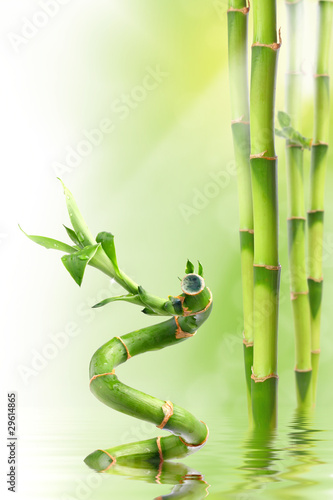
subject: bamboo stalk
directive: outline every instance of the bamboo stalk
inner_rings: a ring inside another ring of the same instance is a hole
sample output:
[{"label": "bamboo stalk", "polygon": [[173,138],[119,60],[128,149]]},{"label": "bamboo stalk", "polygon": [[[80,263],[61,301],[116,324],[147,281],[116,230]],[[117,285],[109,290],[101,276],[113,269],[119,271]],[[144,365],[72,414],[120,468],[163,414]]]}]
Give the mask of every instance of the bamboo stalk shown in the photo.
[{"label": "bamboo stalk", "polygon": [[249,8],[246,0],[228,0],[228,52],[232,126],[235,159],[237,167],[240,232],[243,313],[244,331],[244,357],[249,421],[252,422],[251,383],[251,370],[253,362],[253,330],[252,326],[253,312],[253,258],[254,254],[253,215],[250,167],[250,129],[248,77],[247,29]]},{"label": "bamboo stalk", "polygon": [[275,155],[274,129],[275,85],[278,51],[281,44],[277,42],[276,21],[276,0],[253,0],[254,32],[252,50],[250,105],[251,143],[251,166],[254,220],[254,345],[252,384],[252,403],[254,423],[256,428],[275,427],[277,419],[277,344],[280,267],[278,253],[278,202],[277,179],[277,159]]},{"label": "bamboo stalk", "polygon": [[[286,147],[287,188],[288,194],[288,239],[291,298],[293,311],[295,342],[296,365],[295,370],[298,408],[311,406],[312,399],[311,384],[312,367],[311,362],[311,332],[309,295],[306,272],[305,239],[305,231],[306,219],[304,197],[303,152],[302,146],[292,140],[286,140]],[[286,76],[286,111],[289,115],[294,128],[298,131],[301,121],[301,102],[302,80],[301,66],[302,60],[304,4],[303,0],[286,0],[288,27],[288,58]]]},{"label": "bamboo stalk", "polygon": [[173,436],[155,438],[143,442],[126,444],[107,450],[96,450],[85,459],[86,464],[100,472],[108,470],[116,464],[123,465],[148,460],[162,464],[164,460],[183,457],[203,446],[208,438],[208,427],[186,410],[168,401],[163,401],[143,393],[120,382],[115,373],[115,368],[132,357],[148,351],[157,350],[176,344],[194,336],[197,330],[210,315],[213,301],[211,292],[206,286],[203,276],[203,268],[199,262],[197,275],[192,263],[188,260],[185,269],[186,275],[181,282],[182,294],[175,297],[171,296],[166,300],[149,293],[135,283],[119,269],[113,235],[107,232],[100,232],[94,240],[84,220],[70,191],[64,186],[67,206],[73,229],[65,227],[67,234],[75,245],[71,246],[66,243],[41,236],[27,235],[31,240],[40,245],[65,252],[62,261],[76,283],[81,285],[87,265],[92,265],[118,281],[129,294],[105,299],[93,307],[101,307],[115,301],[124,301],[142,306],[145,314],[171,317],[167,321],[112,339],[95,352],[90,363],[90,388],[97,398],[107,405],[123,413],[155,424],[160,429],[168,430]]},{"label": "bamboo stalk", "polygon": [[314,78],[315,85],[314,126],[313,141],[311,159],[310,204],[308,215],[309,274],[308,280],[311,315],[311,340],[313,377],[313,404],[315,404],[317,388],[318,370],[320,351],[320,332],[322,297],[323,282],[322,261],[325,180],[328,152],[329,130],[329,77],[330,47],[333,17],[333,2],[326,0],[318,2],[317,52],[316,66]]}]

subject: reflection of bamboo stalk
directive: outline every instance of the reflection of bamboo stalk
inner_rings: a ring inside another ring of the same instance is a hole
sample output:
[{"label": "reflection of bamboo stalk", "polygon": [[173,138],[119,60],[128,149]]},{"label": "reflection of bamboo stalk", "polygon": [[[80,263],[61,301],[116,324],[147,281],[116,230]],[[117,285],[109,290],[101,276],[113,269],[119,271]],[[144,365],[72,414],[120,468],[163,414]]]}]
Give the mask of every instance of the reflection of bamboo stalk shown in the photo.
[{"label": "reflection of bamboo stalk", "polygon": [[[269,429],[264,430],[253,429],[249,431],[248,436],[244,444],[245,451],[243,464],[240,468],[243,473],[243,480],[235,485],[232,489],[221,496],[216,496],[217,499],[232,498],[243,498],[242,491],[245,499],[249,493],[249,498],[252,498],[251,491],[260,490],[266,488],[269,484],[277,481],[277,476],[280,472],[277,466],[279,462],[279,457],[275,449],[275,432]],[[213,500],[216,497],[212,495]]]},{"label": "reflection of bamboo stalk", "polygon": [[[306,222],[304,200],[303,155],[303,147],[292,140],[286,140],[286,147],[287,186],[288,192],[288,236],[291,297],[294,319],[295,341],[296,364],[295,368],[298,404],[305,407],[311,405],[312,398],[311,389],[311,340],[310,307],[306,274],[305,251],[305,226]],[[286,4],[288,20],[288,60],[286,76],[286,111],[290,117],[294,129],[299,130],[301,118],[301,83],[302,75],[301,71],[302,55],[302,39],[304,4],[303,0],[287,0]]]},{"label": "reflection of bamboo stalk", "polygon": [[[281,479],[286,480],[290,483],[292,481],[292,485],[287,484],[283,490],[284,496],[288,497],[293,497],[295,493],[301,493],[300,487],[314,486],[320,482],[302,476],[315,466],[322,463],[313,451],[316,445],[315,434],[319,431],[312,428],[313,414],[309,411],[297,409],[296,413],[290,426],[289,440],[290,439],[289,455],[295,459],[293,463],[287,467],[287,471],[280,474]],[[287,458],[284,463],[288,463]]]},{"label": "reflection of bamboo stalk", "polygon": [[169,495],[160,496],[155,500],[180,499],[185,499],[202,500],[208,496],[208,489],[210,485],[206,482],[201,474],[182,463],[162,462],[159,464],[154,464],[148,461],[138,461],[126,464],[126,461],[122,465],[116,464],[104,473],[112,475],[117,475],[126,476],[133,479],[150,483],[165,484],[175,485],[172,491]]},{"label": "reflection of bamboo stalk", "polygon": [[332,30],[333,14],[333,0],[319,0],[318,5],[319,13],[316,72],[315,76],[315,119],[311,161],[310,208],[308,213],[309,253],[309,276],[308,280],[311,311],[312,359],[313,376],[312,374],[313,401],[315,405],[320,349],[320,326],[323,282],[322,269],[323,228],[324,210],[324,197],[325,179],[328,151],[329,129],[329,63],[331,58],[330,51],[330,42]]},{"label": "reflection of bamboo stalk", "polygon": [[240,231],[241,259],[243,299],[244,333],[244,356],[249,420],[252,421],[251,385],[251,371],[253,360],[253,331],[252,327],[253,311],[253,238],[253,214],[250,169],[250,139],[248,73],[247,52],[247,21],[249,9],[247,5],[247,0],[228,0],[228,54],[231,104],[232,122],[232,129],[236,162],[237,166]]},{"label": "reflection of bamboo stalk", "polygon": [[251,143],[251,164],[254,222],[254,342],[252,385],[251,389],[254,424],[257,427],[275,427],[277,418],[277,342],[280,268],[278,252],[278,203],[277,180],[277,158],[275,154],[274,130],[275,84],[278,53],[281,44],[277,42],[276,21],[276,0],[254,0],[252,4],[254,24],[254,32],[252,50],[250,107]]}]

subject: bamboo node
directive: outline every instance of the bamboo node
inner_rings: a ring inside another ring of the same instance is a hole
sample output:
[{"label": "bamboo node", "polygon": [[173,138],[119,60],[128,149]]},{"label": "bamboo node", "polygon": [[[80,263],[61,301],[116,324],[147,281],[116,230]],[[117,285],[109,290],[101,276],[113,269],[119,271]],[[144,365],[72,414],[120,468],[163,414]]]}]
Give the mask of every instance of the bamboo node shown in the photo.
[{"label": "bamboo node", "polygon": [[253,47],[257,46],[260,47],[264,47],[269,48],[275,51],[279,50],[282,44],[281,32],[281,28],[280,27],[278,32],[279,42],[275,42],[271,44],[266,44],[258,42],[253,43],[252,46]]},{"label": "bamboo node", "polygon": [[301,220],[306,221],[306,218],[301,216],[290,216],[292,217],[288,217],[287,220],[287,221],[294,220]]},{"label": "bamboo node", "polygon": [[161,444],[161,436],[159,436],[158,438],[157,436],[156,442],[157,446],[160,459],[160,461],[162,464],[164,460],[163,457],[162,449]]},{"label": "bamboo node", "polygon": [[277,160],[278,157],[276,156],[273,157],[265,156],[265,153],[268,151],[266,150],[263,152],[255,154],[251,154],[250,156],[250,160],[253,159],[263,159],[270,160],[272,161]]},{"label": "bamboo node", "polygon": [[323,282],[323,277],[317,278],[316,278],[309,276],[308,279],[309,280],[319,283]]},{"label": "bamboo node", "polygon": [[173,414],[173,403],[169,401],[166,401],[162,408],[164,415],[163,421],[162,421],[160,425],[156,426],[158,427],[156,428],[163,429]]},{"label": "bamboo node", "polygon": [[243,114],[242,116],[236,119],[232,120],[231,121],[232,126],[234,124],[244,124],[249,125],[250,123],[250,121],[243,120],[244,116]]},{"label": "bamboo node", "polygon": [[313,350],[312,349],[311,354],[320,354],[321,350],[322,349],[318,349],[317,350]]},{"label": "bamboo node", "polygon": [[238,12],[244,15],[247,15],[250,9],[250,2],[248,2],[248,6],[247,7],[239,8],[229,7],[227,11],[227,13],[232,12]]},{"label": "bamboo node", "polygon": [[243,339],[243,344],[247,347],[253,347],[254,343],[253,341],[249,341],[244,338]]},{"label": "bamboo node", "polygon": [[278,379],[279,378],[277,374],[272,373],[264,377],[258,377],[253,373],[252,372],[251,379],[253,379],[255,383],[259,383],[264,382],[269,379],[274,378]]},{"label": "bamboo node", "polygon": [[291,291],[291,301],[295,300],[297,299],[299,295],[308,295],[309,293],[309,291],[303,291],[297,292]]},{"label": "bamboo node", "polygon": [[116,338],[121,342],[125,349],[127,354],[127,360],[131,358],[132,357],[129,352],[128,348],[124,341],[123,341],[121,337],[114,337]]},{"label": "bamboo node", "polygon": [[100,471],[101,473],[105,472],[111,468],[116,462],[116,458],[110,455],[107,451],[100,449],[97,451],[102,451],[104,453],[110,458],[111,458],[112,461],[104,470]]},{"label": "bamboo node", "polygon": [[296,366],[294,370],[294,371],[298,373],[305,373],[312,372],[312,368],[306,369],[298,369]]},{"label": "bamboo node", "polygon": [[322,74],[314,74],[313,77],[316,78],[322,78],[320,77],[330,78],[330,75],[328,73],[324,73]]},{"label": "bamboo node", "polygon": [[268,270],[277,271],[281,270],[281,266],[280,264],[277,266],[270,265],[258,264],[253,264],[254,267],[264,268]]},{"label": "bamboo node", "polygon": [[178,318],[180,317],[178,316],[174,316],[175,321],[177,326],[176,335],[176,339],[179,339],[193,337],[196,333],[196,331],[193,333],[186,332],[182,330],[179,324]]},{"label": "bamboo node", "polygon": [[188,443],[180,436],[178,436],[181,442],[187,446],[188,447],[199,447],[204,445],[208,439],[209,435],[209,429],[206,423],[202,421],[201,422],[206,426],[207,432],[207,434],[205,438],[202,442],[198,444],[194,444]]},{"label": "bamboo node", "polygon": [[324,213],[324,209],[315,209],[311,210],[308,210],[307,213],[310,214],[320,213],[320,212]]},{"label": "bamboo node", "polygon": [[310,146],[314,147],[325,146],[329,147],[329,144],[326,142],[319,141],[316,143],[312,143],[312,145]]},{"label": "bamboo node", "polygon": [[243,228],[239,229],[239,232],[248,232],[250,234],[254,234],[254,230],[252,229]]},{"label": "bamboo node", "polygon": [[115,375],[115,371],[114,368],[111,372],[99,374],[93,376],[90,380],[89,384],[90,384],[96,379],[103,376],[110,375]]}]

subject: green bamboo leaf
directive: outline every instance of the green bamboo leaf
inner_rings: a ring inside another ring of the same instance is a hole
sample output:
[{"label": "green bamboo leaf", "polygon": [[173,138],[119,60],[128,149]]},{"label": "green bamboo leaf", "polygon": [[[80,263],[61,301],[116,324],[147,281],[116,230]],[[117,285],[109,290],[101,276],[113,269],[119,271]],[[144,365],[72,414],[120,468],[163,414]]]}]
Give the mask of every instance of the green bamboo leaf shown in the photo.
[{"label": "green bamboo leaf", "polygon": [[201,263],[200,262],[199,260],[198,263],[198,274],[202,277],[204,276],[203,269],[203,267]]},{"label": "green bamboo leaf", "polygon": [[284,134],[283,130],[278,130],[280,129],[275,128],[275,135],[279,137],[287,139],[288,137]]},{"label": "green bamboo leaf", "polygon": [[89,262],[94,256],[100,246],[99,244],[95,245],[88,246],[70,255],[66,255],[62,257],[62,262],[77,284],[81,286],[85,270]]},{"label": "green bamboo leaf", "polygon": [[278,114],[278,120],[282,128],[287,127],[291,125],[291,119],[290,117],[287,113],[283,111],[279,111]]},{"label": "green bamboo leaf", "polygon": [[142,311],[144,314],[152,316],[159,316],[159,314],[150,309],[151,308],[145,307]]},{"label": "green bamboo leaf", "polygon": [[68,253],[72,253],[72,254],[76,252],[76,249],[65,243],[61,242],[61,241],[46,237],[34,235],[29,235],[22,229],[20,225],[19,226],[20,230],[32,241],[46,248],[47,249],[52,249],[57,250]]},{"label": "green bamboo leaf", "polygon": [[102,307],[110,303],[118,301],[123,301],[135,304],[140,305],[142,306],[142,302],[139,296],[138,295],[130,294],[126,294],[128,295],[116,296],[105,299],[102,301],[94,305],[93,308],[97,308]]},{"label": "green bamboo leaf", "polygon": [[72,229],[67,227],[68,226],[63,225],[68,235],[72,241],[75,245],[77,247],[80,249],[81,248],[83,248],[83,246],[80,242],[76,234]]},{"label": "green bamboo leaf", "polygon": [[114,235],[108,232],[101,232],[96,236],[96,241],[101,244],[104,251],[110,260],[114,268],[118,274],[120,273],[117,261],[115,246],[114,241]]},{"label": "green bamboo leaf", "polygon": [[74,198],[72,194],[64,184],[60,178],[58,178],[62,184],[66,198],[66,202],[69,215],[73,228],[76,234],[81,246],[95,245],[95,241],[86,224],[79,210]]},{"label": "green bamboo leaf", "polygon": [[185,273],[185,274],[189,274],[194,273],[194,266],[192,262],[188,259],[186,264]]},{"label": "green bamboo leaf", "polygon": [[291,141],[296,143],[306,149],[311,149],[312,142],[312,138],[307,138],[291,127],[290,126],[290,131],[288,127],[289,138]]}]

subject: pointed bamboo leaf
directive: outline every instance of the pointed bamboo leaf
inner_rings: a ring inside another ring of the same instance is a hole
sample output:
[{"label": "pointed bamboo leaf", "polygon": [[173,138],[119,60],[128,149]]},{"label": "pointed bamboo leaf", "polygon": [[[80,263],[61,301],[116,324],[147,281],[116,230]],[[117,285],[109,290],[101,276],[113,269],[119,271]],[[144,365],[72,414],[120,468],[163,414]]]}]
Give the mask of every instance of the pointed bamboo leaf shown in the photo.
[{"label": "pointed bamboo leaf", "polygon": [[83,248],[83,246],[80,242],[75,232],[75,231],[70,228],[66,227],[68,226],[63,225],[68,235],[72,241],[77,247],[82,248]]},{"label": "pointed bamboo leaf", "polygon": [[307,149],[311,149],[312,141],[312,139],[308,138],[307,138],[302,135],[297,131],[291,127],[288,127],[288,129],[289,139],[293,142],[294,142]]},{"label": "pointed bamboo leaf", "polygon": [[61,242],[61,241],[46,237],[34,235],[29,235],[19,226],[20,230],[31,240],[36,243],[46,248],[47,249],[53,249],[72,254],[76,252],[76,249],[65,243]]},{"label": "pointed bamboo leaf", "polygon": [[192,262],[188,259],[186,264],[185,273],[185,274],[189,274],[194,273],[194,266]]},{"label": "pointed bamboo leaf", "polygon": [[84,248],[71,255],[66,255],[62,257],[62,261],[64,265],[75,281],[80,287],[81,285],[86,267],[95,254],[100,245],[92,245]]},{"label": "pointed bamboo leaf", "polygon": [[201,263],[200,262],[199,260],[198,263],[198,274],[202,277],[204,276],[203,271],[203,267]]},{"label": "pointed bamboo leaf", "polygon": [[62,184],[66,198],[66,202],[69,215],[73,228],[81,245],[84,246],[94,245],[96,243],[85,222],[80,212],[73,196],[71,192],[69,191],[60,178],[58,178]]},{"label": "pointed bamboo leaf", "polygon": [[159,316],[159,314],[158,314],[149,308],[147,307],[146,307],[140,312],[142,312],[147,315],[155,316]]},{"label": "pointed bamboo leaf", "polygon": [[101,232],[96,236],[96,241],[101,244],[104,251],[110,260],[114,268],[117,272],[118,274],[120,273],[117,261],[115,246],[114,241],[114,235],[108,232]]},{"label": "pointed bamboo leaf", "polygon": [[283,130],[278,130],[280,129],[275,128],[275,134],[279,137],[284,138],[288,138],[283,132]]},{"label": "pointed bamboo leaf", "polygon": [[118,301],[123,301],[143,306],[141,299],[138,295],[128,294],[129,295],[116,296],[105,299],[102,301],[94,305],[93,308],[97,308],[102,307],[110,303]]},{"label": "pointed bamboo leaf", "polygon": [[287,127],[291,125],[291,119],[290,117],[287,113],[283,111],[279,111],[278,114],[278,120],[282,128]]}]

